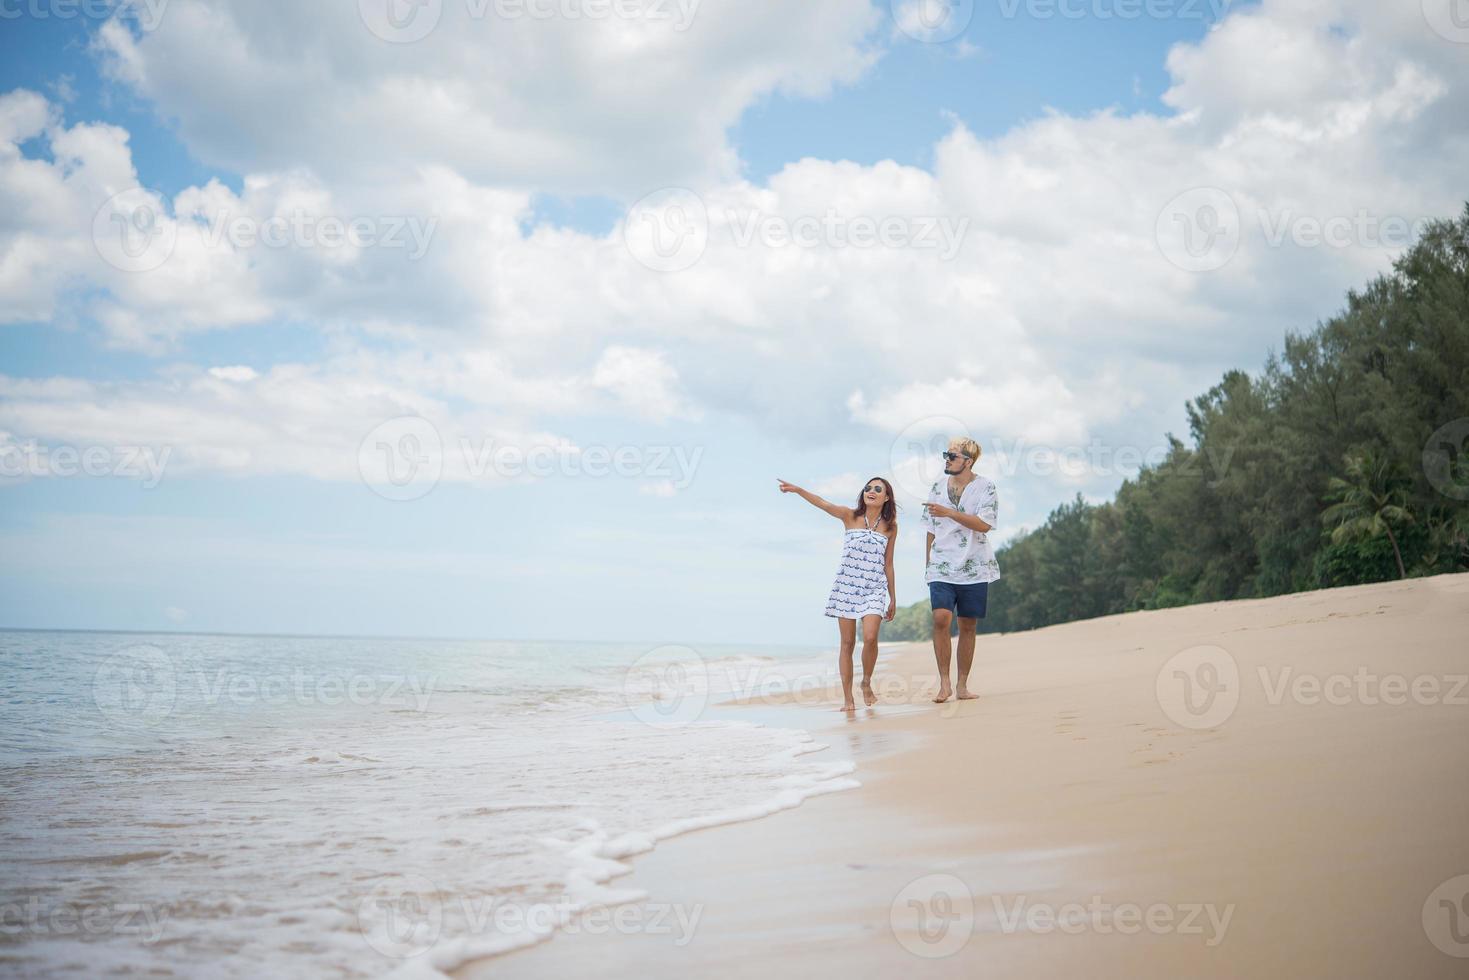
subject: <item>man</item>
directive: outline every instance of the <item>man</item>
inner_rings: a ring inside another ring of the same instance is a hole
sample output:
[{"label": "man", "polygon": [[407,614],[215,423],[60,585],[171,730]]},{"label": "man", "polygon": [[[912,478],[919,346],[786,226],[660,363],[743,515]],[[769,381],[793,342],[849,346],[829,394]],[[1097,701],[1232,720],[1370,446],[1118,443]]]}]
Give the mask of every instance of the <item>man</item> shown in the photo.
[{"label": "man", "polygon": [[988,584],[1001,576],[987,536],[997,521],[997,491],[993,482],[972,472],[982,450],[973,439],[952,439],[943,455],[945,478],[934,483],[924,508],[923,522],[927,530],[926,573],[933,618],[933,642],[941,686],[934,702],[945,703],[954,693],[950,685],[951,628],[956,615],[959,623],[957,696],[960,700],[978,697],[966,687],[973,659],[978,621],[986,613]]}]

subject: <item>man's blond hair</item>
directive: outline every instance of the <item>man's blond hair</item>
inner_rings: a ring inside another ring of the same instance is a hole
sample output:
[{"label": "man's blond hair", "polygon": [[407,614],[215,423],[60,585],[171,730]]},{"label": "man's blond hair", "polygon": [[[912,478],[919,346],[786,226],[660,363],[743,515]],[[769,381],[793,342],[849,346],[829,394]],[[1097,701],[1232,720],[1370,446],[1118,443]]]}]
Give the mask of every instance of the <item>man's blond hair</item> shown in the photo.
[{"label": "man's blond hair", "polygon": [[969,438],[953,438],[949,444],[949,450],[961,452],[973,460],[978,460],[982,452],[980,445],[974,440]]}]

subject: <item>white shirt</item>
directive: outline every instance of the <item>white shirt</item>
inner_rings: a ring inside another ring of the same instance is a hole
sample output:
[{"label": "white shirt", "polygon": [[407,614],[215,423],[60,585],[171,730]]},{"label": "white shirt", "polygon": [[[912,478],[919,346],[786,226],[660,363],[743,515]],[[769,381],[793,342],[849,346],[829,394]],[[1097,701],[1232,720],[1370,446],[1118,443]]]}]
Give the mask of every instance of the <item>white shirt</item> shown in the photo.
[{"label": "white shirt", "polygon": [[[949,518],[935,519],[925,508],[922,519],[925,529],[934,536],[926,572],[926,582],[943,582],[953,584],[971,584],[994,581],[1000,579],[1000,571],[986,534],[968,529]],[[959,505],[953,509],[979,518],[992,528],[997,526],[997,491],[994,482],[977,475],[962,491]],[[927,502],[953,507],[948,494],[948,476],[932,484]]]}]

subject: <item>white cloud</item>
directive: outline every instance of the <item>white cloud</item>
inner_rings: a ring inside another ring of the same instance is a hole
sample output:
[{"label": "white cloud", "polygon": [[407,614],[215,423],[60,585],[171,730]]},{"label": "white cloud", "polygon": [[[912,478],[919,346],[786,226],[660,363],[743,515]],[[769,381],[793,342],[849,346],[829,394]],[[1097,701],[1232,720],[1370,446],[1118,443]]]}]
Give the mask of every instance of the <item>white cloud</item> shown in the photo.
[{"label": "white cloud", "polygon": [[837,475],[821,478],[806,487],[812,492],[834,502],[845,503],[848,498],[855,500],[862,487],[862,481],[867,478],[855,472],[849,471]]},{"label": "white cloud", "polygon": [[254,369],[247,366],[225,366],[208,368],[208,374],[213,377],[224,381],[243,382],[254,381],[259,375]]},{"label": "white cloud", "polygon": [[592,385],[613,395],[630,413],[657,421],[665,420],[687,412],[677,388],[677,373],[659,352],[619,346],[606,348],[592,370]]},{"label": "white cloud", "polygon": [[[482,383],[495,372],[483,363],[462,364],[450,358],[361,354],[344,355],[319,365],[281,364],[260,375],[250,369],[173,369],[163,380],[144,382],[89,382],[66,379],[30,380],[0,377],[0,447],[9,470],[44,476],[56,469],[46,464],[60,446],[83,453],[91,447],[140,449],[159,462],[165,478],[205,473],[236,475],[298,474],[321,480],[350,481],[364,477],[359,454],[368,436],[399,417],[422,418],[433,431],[433,445],[424,447],[448,481],[494,484],[535,472],[495,466],[494,452],[510,446],[524,453],[536,448],[558,458],[577,454],[574,442],[545,428],[531,413],[557,407],[551,399],[515,403],[518,393]],[[567,391],[591,388],[586,379],[566,381]]]},{"label": "white cloud", "polygon": [[[966,422],[974,433],[1004,432],[1038,441],[1052,443],[1074,442],[1085,437],[1088,420],[1073,394],[1057,376],[974,365],[961,377],[950,377],[938,382],[916,382],[890,391],[871,405],[859,390],[847,402],[854,418],[880,431],[895,433],[925,417],[949,415]],[[1115,409],[1104,416],[1109,420],[1115,418]]]},{"label": "white cloud", "polygon": [[[239,194],[215,181],[154,203],[175,248],[158,270],[128,274],[104,263],[90,236],[100,202],[137,179],[122,129],[60,120],[60,109],[25,91],[0,98],[0,320],[96,318],[115,342],[162,349],[183,333],[288,319],[344,335],[384,337],[398,353],[342,355],[319,365],[276,365],[251,378],[231,367],[151,384],[115,387],[60,380],[43,396],[10,381],[0,392],[0,422],[22,438],[151,438],[182,446],[196,467],[351,478],[352,440],[386,412],[425,414],[449,430],[491,431],[516,441],[569,414],[656,421],[718,413],[746,416],[780,438],[888,437],[929,414],[957,415],[984,441],[1148,443],[1222,367],[1254,365],[1287,328],[1307,327],[1402,249],[1351,229],[1342,246],[1308,244],[1312,224],[1451,215],[1461,208],[1467,128],[1452,112],[1469,96],[1469,63],[1410,12],[1352,0],[1273,0],[1235,12],[1199,42],[1169,54],[1171,115],[1050,114],[988,139],[957,123],[935,148],[933,168],[801,159],[759,185],[734,178],[722,129],[757,94],[783,85],[816,92],[863,65],[868,7],[832,2],[709,8],[680,48],[633,29],[614,43],[587,25],[507,32],[526,44],[475,73],[465,68],[475,33],[440,29],[424,47],[382,45],[351,34],[315,4],[284,12],[207,2],[171,10],[163,28],[140,39],[107,36],[119,73],[180,121],[190,146],[247,174]],[[547,186],[627,185],[627,176],[702,172],[709,241],[695,266],[674,274],[645,268],[626,248],[619,228],[603,237],[530,221],[529,175],[497,161],[502,153]],[[290,243],[278,248],[211,240],[221,213],[262,225],[304,211],[319,216],[420,219],[425,250]],[[1180,269],[1166,207],[1192,188],[1218,188],[1238,214],[1237,252],[1206,273]],[[512,95],[495,86],[532,55],[562,68],[588,50],[607,90],[583,91],[585,64],[565,79],[566,106],[552,109],[549,68],[535,67]],[[652,75],[685,80],[632,101],[613,67],[651,51],[669,54]],[[779,14],[828,25],[806,66],[770,23]],[[371,125],[389,162],[434,161],[385,178],[365,164],[359,127]],[[900,245],[858,244],[854,221],[897,221]],[[22,158],[19,142],[47,133],[55,161]],[[925,228],[955,233],[955,252],[915,246]],[[811,227],[814,238],[777,243],[760,229]],[[613,126],[598,117],[607,98],[637,110]],[[775,41],[768,64],[751,65],[753,43]],[[496,126],[519,128],[506,143],[478,136]]]},{"label": "white cloud", "polygon": [[[730,178],[738,164],[725,135],[748,106],[775,91],[817,96],[859,76],[876,57],[868,38],[881,19],[868,0],[742,0],[737,4],[685,0],[612,5],[482,2],[430,4],[413,9],[414,26],[434,29],[415,43],[389,43],[368,28],[373,2],[265,5],[248,0],[198,0],[171,6],[155,29],[141,33],[111,22],[99,33],[98,44],[113,74],[176,123],[191,152],[207,163],[245,173],[305,166],[329,179],[390,179],[426,164],[449,167],[477,183],[575,193],[637,195],[661,186]],[[634,7],[641,17],[538,16],[548,10]]]},{"label": "white cloud", "polygon": [[[1372,0],[1267,0],[1258,6],[1236,8],[1197,45],[1179,44],[1170,52],[1167,63],[1174,80],[1163,101],[1218,135],[1234,129],[1280,124],[1310,140],[1370,136],[1374,123],[1409,122],[1434,100],[1424,86],[1437,78],[1458,88],[1469,78],[1469,68],[1460,45],[1449,44],[1429,29],[1420,3],[1385,4]],[[1439,102],[1437,111],[1452,119],[1452,106]]]}]

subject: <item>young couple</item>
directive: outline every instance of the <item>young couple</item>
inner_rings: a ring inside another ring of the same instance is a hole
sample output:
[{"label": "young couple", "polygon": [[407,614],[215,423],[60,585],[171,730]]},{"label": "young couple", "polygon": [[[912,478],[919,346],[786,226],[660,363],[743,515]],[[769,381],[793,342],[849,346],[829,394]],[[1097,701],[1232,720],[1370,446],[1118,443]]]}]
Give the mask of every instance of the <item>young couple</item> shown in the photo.
[{"label": "young couple", "polygon": [[[974,440],[952,439],[943,455],[945,478],[934,482],[924,506],[923,526],[927,532],[926,573],[933,619],[933,643],[941,685],[933,701],[943,703],[956,693],[950,682],[951,629],[956,616],[959,625],[957,697],[962,700],[977,697],[966,688],[973,659],[978,620],[986,613],[988,584],[1001,576],[986,534],[997,521],[997,495],[994,483],[972,472],[982,450]],[[840,638],[839,666],[845,702],[842,710],[854,711],[852,662],[859,620],[863,637],[861,693],[867,706],[877,703],[871,684],[876,658],[880,620],[892,620],[896,611],[893,559],[898,529],[892,488],[887,480],[877,476],[866,483],[853,508],[837,505],[783,480],[778,484],[782,493],[794,493],[843,522],[846,531],[842,559],[825,614],[838,619]]]}]

